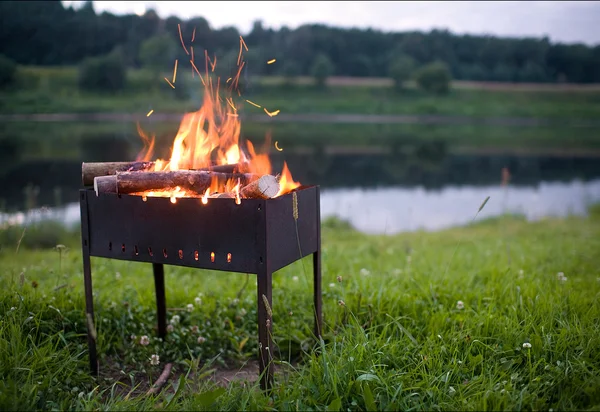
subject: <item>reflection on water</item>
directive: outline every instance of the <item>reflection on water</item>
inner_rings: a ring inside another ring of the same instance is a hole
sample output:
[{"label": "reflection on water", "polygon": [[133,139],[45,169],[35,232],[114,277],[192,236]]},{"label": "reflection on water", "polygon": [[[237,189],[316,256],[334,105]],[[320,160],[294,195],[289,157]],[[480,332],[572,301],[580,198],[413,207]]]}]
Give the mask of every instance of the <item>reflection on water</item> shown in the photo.
[{"label": "reflection on water", "polygon": [[[360,230],[377,233],[422,229],[431,230],[470,222],[485,196],[492,196],[479,218],[494,216],[503,212],[520,213],[531,219],[551,215],[582,214],[589,202],[600,201],[600,160],[595,157],[480,155],[450,153],[443,142],[421,139],[408,140],[399,138],[391,147],[373,151],[343,149],[319,146],[301,150],[271,153],[274,170],[281,171],[284,159],[288,163],[295,180],[307,185],[320,185],[322,189],[322,211],[324,217],[335,214],[350,221]],[[119,133],[106,133],[84,125],[67,136],[55,131],[51,139],[39,131],[17,137],[8,132],[0,135],[0,221],[30,222],[35,219],[50,218],[72,223],[78,221],[77,193],[81,186],[81,162],[133,160],[141,147],[139,138],[124,130]],[[500,186],[501,169],[507,167],[511,173],[510,187],[506,193]],[[17,213],[24,210],[35,211],[30,213]]]},{"label": "reflection on water", "polygon": [[[469,223],[486,197],[491,197],[476,219],[482,219],[508,213],[521,214],[531,221],[550,216],[585,215],[587,206],[594,202],[600,202],[600,178],[589,182],[574,181],[569,183],[543,182],[536,186],[507,187],[493,186],[449,186],[442,189],[434,189],[428,190],[422,187],[408,188],[399,187],[368,189],[355,188],[323,189],[321,195],[322,217],[336,216],[349,221],[357,229],[366,233],[389,234],[406,231],[422,230],[436,230]],[[77,225],[79,221],[79,203],[72,203],[65,207],[33,210],[28,213],[20,213],[2,216],[4,222],[29,224],[46,219],[55,219],[70,225]]]},{"label": "reflection on water", "polygon": [[426,230],[436,230],[469,223],[486,197],[491,197],[477,217],[477,220],[509,213],[519,213],[531,221],[550,216],[585,215],[588,204],[600,201],[600,179],[588,182],[574,181],[570,183],[543,182],[536,186],[509,187],[505,189],[499,186],[449,186],[439,190],[428,190],[424,188],[339,189],[325,190],[322,195],[321,204],[322,216],[337,216],[350,222],[358,230],[368,233],[395,233],[403,231]]}]

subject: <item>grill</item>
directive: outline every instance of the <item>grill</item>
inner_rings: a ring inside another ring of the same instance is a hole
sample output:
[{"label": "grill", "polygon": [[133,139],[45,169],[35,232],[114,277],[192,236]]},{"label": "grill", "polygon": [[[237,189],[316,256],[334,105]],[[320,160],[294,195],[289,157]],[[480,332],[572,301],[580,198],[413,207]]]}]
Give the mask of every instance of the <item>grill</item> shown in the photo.
[{"label": "grill", "polygon": [[320,336],[322,320],[321,307],[321,270],[320,199],[318,186],[303,186],[288,194],[270,199],[245,199],[238,205],[231,199],[210,198],[207,204],[201,204],[199,199],[180,197],[174,205],[168,198],[101,193],[97,194],[91,189],[80,189],[82,247],[90,369],[94,375],[98,372],[92,286],[92,271],[90,257],[96,257],[152,263],[156,293],[158,334],[163,339],[167,338],[166,302],[164,276],[164,265],[170,265],[233,272],[257,274],[258,336],[259,340],[258,357],[261,389],[270,389],[273,380],[271,331],[272,319],[272,276],[274,272],[308,255],[313,255],[315,336]]}]

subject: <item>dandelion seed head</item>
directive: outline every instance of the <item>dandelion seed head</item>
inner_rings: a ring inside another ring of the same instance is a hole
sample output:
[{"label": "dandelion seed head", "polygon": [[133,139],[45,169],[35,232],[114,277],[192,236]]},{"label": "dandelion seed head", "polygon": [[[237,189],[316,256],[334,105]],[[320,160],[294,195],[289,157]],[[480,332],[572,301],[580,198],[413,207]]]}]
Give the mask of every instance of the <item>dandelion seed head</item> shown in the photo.
[{"label": "dandelion seed head", "polygon": [[186,308],[188,312],[192,312],[194,309],[194,305],[192,304],[188,304]]},{"label": "dandelion seed head", "polygon": [[527,342],[523,343],[522,347],[525,349],[530,349],[532,347],[531,343]]},{"label": "dandelion seed head", "polygon": [[456,307],[459,311],[460,310],[464,309],[464,302],[460,300],[458,302],[457,300]]}]

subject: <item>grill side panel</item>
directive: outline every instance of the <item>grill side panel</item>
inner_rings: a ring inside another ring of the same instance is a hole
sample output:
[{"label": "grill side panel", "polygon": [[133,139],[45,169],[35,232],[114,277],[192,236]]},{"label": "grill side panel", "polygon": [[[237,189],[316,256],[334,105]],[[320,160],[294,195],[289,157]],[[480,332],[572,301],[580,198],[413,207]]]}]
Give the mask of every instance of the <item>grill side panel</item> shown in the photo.
[{"label": "grill side panel", "polygon": [[273,271],[278,270],[301,258],[309,255],[318,251],[319,247],[318,237],[320,224],[319,219],[319,197],[317,187],[312,186],[280,197],[268,200],[267,217],[268,224],[267,229],[267,236],[268,254]]}]

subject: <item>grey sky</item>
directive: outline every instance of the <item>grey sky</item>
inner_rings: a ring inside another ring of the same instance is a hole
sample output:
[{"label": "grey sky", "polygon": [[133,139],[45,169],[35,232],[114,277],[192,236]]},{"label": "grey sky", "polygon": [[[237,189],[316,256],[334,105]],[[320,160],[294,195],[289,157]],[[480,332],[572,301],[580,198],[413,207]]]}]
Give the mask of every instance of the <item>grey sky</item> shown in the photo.
[{"label": "grey sky", "polygon": [[[600,1],[436,1],[347,1],[309,1],[299,2],[289,1],[155,1],[151,2],[137,1],[94,1],[96,11],[109,11],[116,14],[127,13],[142,13],[147,8],[154,8],[162,18],[175,15],[183,19],[198,16],[206,18],[214,29],[226,26],[235,26],[244,34],[250,30],[253,21],[260,19],[266,27],[278,28],[284,25],[293,28],[306,23],[321,23],[341,27],[372,28],[387,31],[426,30],[447,28],[454,33],[485,34],[504,36],[526,36],[541,37],[546,35],[554,42],[600,44]],[[82,3],[77,1],[64,1],[65,4]]]}]

